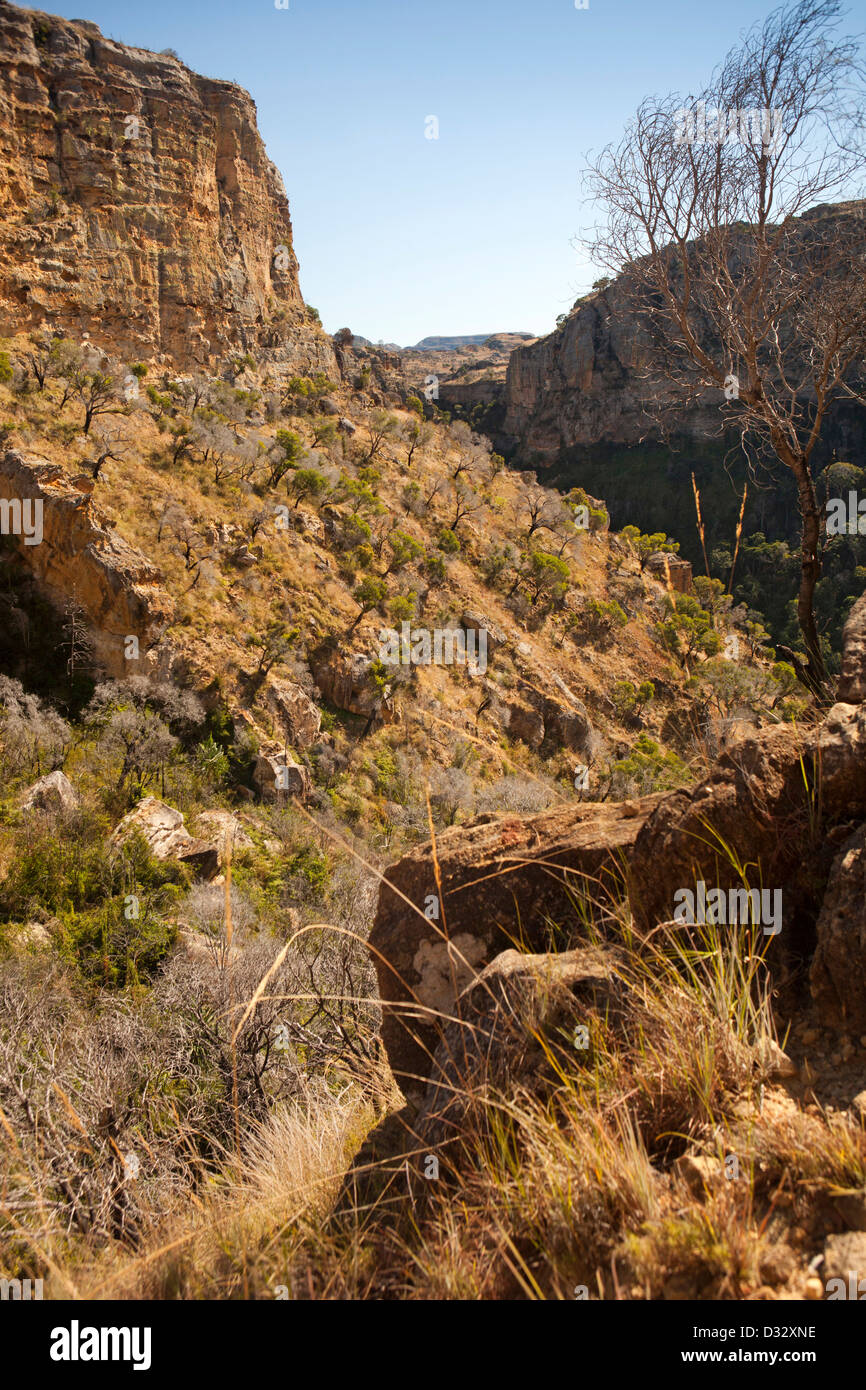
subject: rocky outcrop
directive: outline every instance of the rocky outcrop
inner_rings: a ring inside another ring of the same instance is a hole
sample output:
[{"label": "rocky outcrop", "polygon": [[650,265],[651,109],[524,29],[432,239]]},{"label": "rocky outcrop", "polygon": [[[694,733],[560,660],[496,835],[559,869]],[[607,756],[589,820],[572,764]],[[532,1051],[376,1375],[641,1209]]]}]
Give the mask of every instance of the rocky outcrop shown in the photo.
[{"label": "rocky outcrop", "polygon": [[[560,680],[557,684],[564,697],[560,699],[545,693],[539,686],[520,681],[516,687],[514,696],[506,696],[494,682],[488,680],[485,684],[485,691],[494,701],[494,714],[511,737],[519,739],[535,750],[540,750],[545,742],[578,753],[586,750],[592,731],[591,722],[585,706]],[[553,681],[552,673],[544,673],[541,679]]]},{"label": "rocky outcrop", "polygon": [[[173,603],[162,585],[162,576],[156,567],[118,534],[113,523],[94,502],[91,491],[82,487],[57,465],[8,449],[0,460],[0,500],[29,505],[31,520],[39,519],[41,533],[37,543],[29,543],[25,535],[17,535],[16,558],[25,564],[47,599],[61,612],[70,601],[83,611],[89,630],[95,664],[113,675],[146,674],[159,662],[155,648],[172,617]],[[131,661],[127,655],[135,649],[127,639],[136,638],[139,656]]]},{"label": "rocky outcrop", "polygon": [[779,726],[755,734],[720,756],[708,776],[693,789],[667,795],[644,825],[629,857],[630,899],[637,919],[645,928],[673,919],[679,890],[692,890],[698,880],[725,890],[744,886],[737,865],[748,866],[749,883],[780,888],[789,879],[798,862],[808,817],[808,794],[803,780],[801,760],[812,770],[806,739],[789,728]]},{"label": "rocky outcrop", "polygon": [[204,877],[213,877],[219,870],[219,852],[213,844],[194,839],[185,828],[183,813],[148,795],[119,822],[112,838],[115,844],[121,844],[136,831],[143,836],[156,860],[173,859],[190,865]]},{"label": "rocky outcrop", "polygon": [[855,602],[846,622],[843,632],[843,658],[837,696],[839,703],[856,704],[866,700],[866,593]]},{"label": "rocky outcrop", "polygon": [[96,25],[0,3],[0,333],[9,334],[46,324],[77,337],[87,330],[93,342],[128,357],[148,352],[170,354],[178,364],[207,361],[233,350],[268,350],[287,364],[337,370],[330,341],[310,320],[300,295],[288,203],[280,174],[268,158],[257,128],[255,102],[238,85],[197,75],[176,57],[127,46],[105,37]]},{"label": "rocky outcrop", "polygon": [[309,654],[309,665],[322,698],[342,710],[367,718],[375,717],[386,723],[395,718],[395,708],[386,688],[384,693],[371,681],[371,669],[375,659],[361,652],[344,652],[329,644]]},{"label": "rocky outcrop", "polygon": [[[704,390],[684,406],[672,373],[665,375],[653,361],[652,340],[644,317],[636,307],[627,275],[621,275],[606,285],[580,298],[555,332],[515,349],[508,361],[504,433],[521,458],[551,462],[563,451],[575,451],[605,444],[632,447],[663,439],[660,417],[669,412],[674,416],[677,435],[699,445],[718,441],[720,390]],[[824,204],[803,215],[796,224],[802,237],[809,237],[817,219],[828,217],[862,217],[864,203],[855,201],[830,206]],[[609,488],[604,496],[611,501]]]},{"label": "rocky outcrop", "polygon": [[[575,484],[604,497],[615,531],[632,523],[648,534],[663,531],[681,542],[681,556],[703,571],[703,553],[696,525],[692,475],[699,489],[707,552],[730,543],[737,526],[740,501],[749,470],[734,428],[722,430],[721,390],[706,391],[685,401],[677,396],[676,371],[665,371],[651,353],[649,340],[623,276],[581,298],[555,332],[515,349],[509,361],[503,406],[483,424],[498,450],[517,467],[533,466],[565,490]],[[749,487],[743,524],[745,538],[759,531],[769,539],[799,543],[796,489],[788,469],[778,468],[772,490]],[[866,444],[866,416],[854,400],[836,402],[827,413],[812,459],[816,474],[836,459],[859,460]],[[809,237],[824,218],[866,224],[866,203],[857,200],[814,208],[798,220],[804,237]]]},{"label": "rocky outcrop", "polygon": [[298,749],[308,748],[317,740],[321,725],[321,712],[301,687],[295,683],[277,680],[271,677],[268,682],[263,695],[264,702],[279,726],[279,730],[288,744]]},{"label": "rocky outcrop", "polygon": [[56,770],[39,779],[29,790],[22,807],[24,811],[54,812],[72,810],[79,805],[79,797],[72,784],[62,771]]},{"label": "rocky outcrop", "polygon": [[417,1136],[441,1156],[445,1146],[472,1128],[470,1114],[477,1098],[483,1101],[490,1086],[502,1095],[536,1091],[538,1077],[545,1074],[544,1062],[558,1053],[587,1062],[592,1058],[600,1020],[608,1024],[621,1022],[627,1008],[627,988],[617,973],[615,955],[585,947],[561,953],[528,954],[511,949],[501,953],[464,990],[452,1009],[453,1017],[445,1024],[433,1056],[429,1082],[415,1121]]},{"label": "rocky outcrop", "polygon": [[699,879],[710,889],[760,889],[782,894],[784,943],[814,935],[807,922],[814,922],[833,854],[857,821],[866,818],[866,707],[838,704],[829,711],[824,725],[799,732],[787,726],[767,728],[745,737],[719,756],[711,771],[693,790],[673,793],[661,803],[639,835],[629,861],[631,905],[639,924],[647,928],[674,918],[679,890],[692,890]]},{"label": "rocky outcrop", "polygon": [[[582,928],[582,919],[627,893],[639,935],[663,927],[678,932],[707,920],[716,906],[707,896],[720,889],[734,908],[716,915],[721,927],[752,922],[775,941],[770,965],[810,958],[812,992],[828,1024],[866,1032],[866,704],[837,703],[817,726],[779,725],[753,732],[722,754],[697,787],[623,803],[570,803],[530,818],[490,817],[445,832],[435,845],[413,850],[386,873],[370,938],[384,1009],[382,1036],[394,1074],[413,1106],[419,1104],[458,999],[497,952],[514,945],[538,953]],[[858,691],[865,676],[859,611],[846,628],[845,691]],[[731,890],[760,896],[730,899]],[[691,893],[692,914],[682,911]]]},{"label": "rocky outcrop", "polygon": [[648,556],[643,567],[657,579],[673,591],[684,594],[693,593],[692,566],[690,562],[668,552],[656,551]]},{"label": "rocky outcrop", "polygon": [[866,960],[866,826],[860,826],[841,848],[834,859],[816,928],[817,946],[810,970],[810,982],[812,994],[826,1021],[861,1034],[866,1032],[866,980],[863,973]]},{"label": "rocky outcrop", "polygon": [[215,849],[219,857],[220,866],[224,865],[227,848],[230,844],[232,854],[242,850],[253,848],[253,842],[246,833],[240,821],[227,810],[212,810],[200,813],[193,824],[193,828],[199,840]]},{"label": "rocky outcrop", "polygon": [[484,614],[475,610],[468,609],[461,615],[460,624],[466,632],[475,634],[476,650],[480,652],[482,640],[483,641],[488,662],[492,659],[496,652],[506,645],[508,639],[504,631]]},{"label": "rocky outcrop", "polygon": [[433,855],[429,844],[411,851],[386,873],[370,938],[381,998],[385,1006],[382,1037],[399,1084],[410,1091],[428,1076],[437,1039],[437,1018],[448,1013],[457,995],[494,956],[517,943],[538,951],[549,946],[557,929],[566,935],[583,910],[591,916],[622,891],[624,863],[646,819],[661,799],[656,795],[614,805],[570,803],[532,817],[487,816],[470,825],[446,830],[435,843],[443,893],[440,898]]},{"label": "rocky outcrop", "polygon": [[312,781],[307,769],[296,762],[279,749],[270,749],[266,747],[258,756],[253,775],[253,781],[260,797],[267,801],[279,800],[281,796],[297,797],[304,801],[310,794],[312,789]]}]

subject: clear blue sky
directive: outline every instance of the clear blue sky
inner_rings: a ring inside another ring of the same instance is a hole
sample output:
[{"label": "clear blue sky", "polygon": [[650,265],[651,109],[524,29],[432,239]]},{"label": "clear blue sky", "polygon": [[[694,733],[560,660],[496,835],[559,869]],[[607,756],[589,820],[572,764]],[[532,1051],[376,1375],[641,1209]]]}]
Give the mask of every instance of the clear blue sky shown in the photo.
[{"label": "clear blue sky", "polygon": [[[580,180],[585,154],[618,137],[628,116],[647,93],[698,88],[742,30],[774,9],[774,0],[589,0],[588,10],[577,10],[573,0],[291,0],[283,11],[270,0],[72,0],[33,8],[94,21],[112,39],[157,50],[170,46],[195,71],[239,82],[253,94],[268,152],[283,174],[291,208],[302,290],[331,333],[345,325],[368,338],[410,344],[424,336],[513,330],[545,333],[595,277],[573,241],[592,216],[582,202]],[[439,118],[439,140],[424,138],[428,116]],[[844,27],[857,31],[863,10]]]}]

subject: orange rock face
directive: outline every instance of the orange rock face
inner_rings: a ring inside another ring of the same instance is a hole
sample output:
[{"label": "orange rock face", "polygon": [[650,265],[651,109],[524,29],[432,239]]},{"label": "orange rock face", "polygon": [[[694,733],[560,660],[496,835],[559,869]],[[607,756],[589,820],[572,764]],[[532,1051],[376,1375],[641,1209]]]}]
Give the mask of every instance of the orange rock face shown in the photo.
[{"label": "orange rock face", "polygon": [[240,86],[193,74],[180,60],[104,39],[97,26],[0,4],[0,334],[48,325],[76,337],[87,331],[94,342],[126,356],[150,351],[169,354],[179,365],[203,364],[228,352],[270,350],[290,366],[334,367],[330,343],[308,318],[300,292],[288,204],[280,173],[268,158],[257,128],[255,102]]},{"label": "orange rock face", "polygon": [[6,505],[11,498],[26,502],[27,532],[18,538],[19,551],[46,597],[60,610],[70,599],[84,614],[89,628],[95,666],[120,678],[135,674],[153,674],[160,662],[158,644],[173,614],[173,605],[156,567],[120,536],[90,495],[90,491],[79,488],[63,469],[43,459],[8,450],[0,456],[0,525],[9,530]]}]

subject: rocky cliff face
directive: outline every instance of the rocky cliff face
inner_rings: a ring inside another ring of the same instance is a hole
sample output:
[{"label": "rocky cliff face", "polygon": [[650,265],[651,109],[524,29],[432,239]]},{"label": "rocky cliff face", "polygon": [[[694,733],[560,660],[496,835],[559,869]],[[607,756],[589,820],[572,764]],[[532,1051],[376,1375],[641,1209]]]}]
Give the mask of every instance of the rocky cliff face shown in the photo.
[{"label": "rocky cliff face", "polygon": [[[13,551],[4,557],[3,566],[24,562],[41,593],[61,612],[71,604],[80,615],[91,640],[94,666],[119,677],[156,672],[166,657],[156,650],[174,610],[158,568],[117,533],[115,525],[93,501],[94,480],[84,476],[71,478],[63,469],[43,459],[8,449],[0,458],[0,521],[4,535],[15,536]],[[18,507],[22,508],[26,526],[16,525]],[[6,614],[11,624],[17,614]]]},{"label": "rocky cliff face", "polygon": [[[485,424],[498,449],[520,465],[534,467],[561,487],[579,484],[606,501],[614,529],[632,522],[647,531],[665,531],[682,542],[684,552],[693,563],[701,563],[691,481],[693,473],[701,493],[708,548],[732,542],[747,471],[736,432],[721,432],[720,391],[708,391],[687,406],[677,405],[670,383],[651,364],[649,335],[621,278],[581,299],[556,331],[511,353],[501,403]],[[777,487],[750,488],[743,533],[763,532],[771,539],[792,539],[799,533],[796,493],[788,474],[779,466]],[[858,461],[866,441],[862,408],[853,402],[832,408],[812,460],[817,472],[835,459]],[[803,235],[825,217],[863,217],[864,203],[854,202],[815,209],[800,220]],[[472,388],[482,406],[486,402],[477,385]],[[667,438],[659,425],[664,416]]]},{"label": "rocky cliff face", "polygon": [[[652,369],[648,329],[629,297],[626,279],[621,276],[604,288],[581,298],[557,330],[533,343],[517,347],[510,357],[505,391],[506,405],[504,433],[522,458],[551,461],[562,453],[604,446],[628,447],[662,440],[657,418],[667,405],[676,405],[670,383]],[[719,439],[719,390],[708,390],[695,404],[677,410],[676,430],[681,438],[700,444]],[[855,202],[815,208],[798,220],[799,235],[808,239],[811,228],[827,218],[858,218],[862,221],[866,204]]]},{"label": "rocky cliff face", "polygon": [[195,75],[176,58],[126,46],[104,38],[96,25],[0,4],[0,333],[9,334],[46,324],[78,337],[88,331],[94,341],[125,356],[165,352],[179,364],[207,361],[233,350],[270,350],[289,365],[307,363],[327,369],[334,367],[330,342],[310,320],[301,298],[288,204],[280,174],[268,158],[257,128],[255,103],[240,86]]}]

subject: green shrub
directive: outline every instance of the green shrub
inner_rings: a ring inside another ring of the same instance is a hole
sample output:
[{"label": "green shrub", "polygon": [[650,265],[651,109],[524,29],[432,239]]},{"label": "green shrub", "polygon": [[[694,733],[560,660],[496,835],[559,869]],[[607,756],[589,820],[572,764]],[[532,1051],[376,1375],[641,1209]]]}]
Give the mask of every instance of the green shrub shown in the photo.
[{"label": "green shrub", "polygon": [[458,537],[452,529],[445,527],[440,531],[437,543],[438,547],[444,554],[452,555],[460,552],[460,543]]}]

